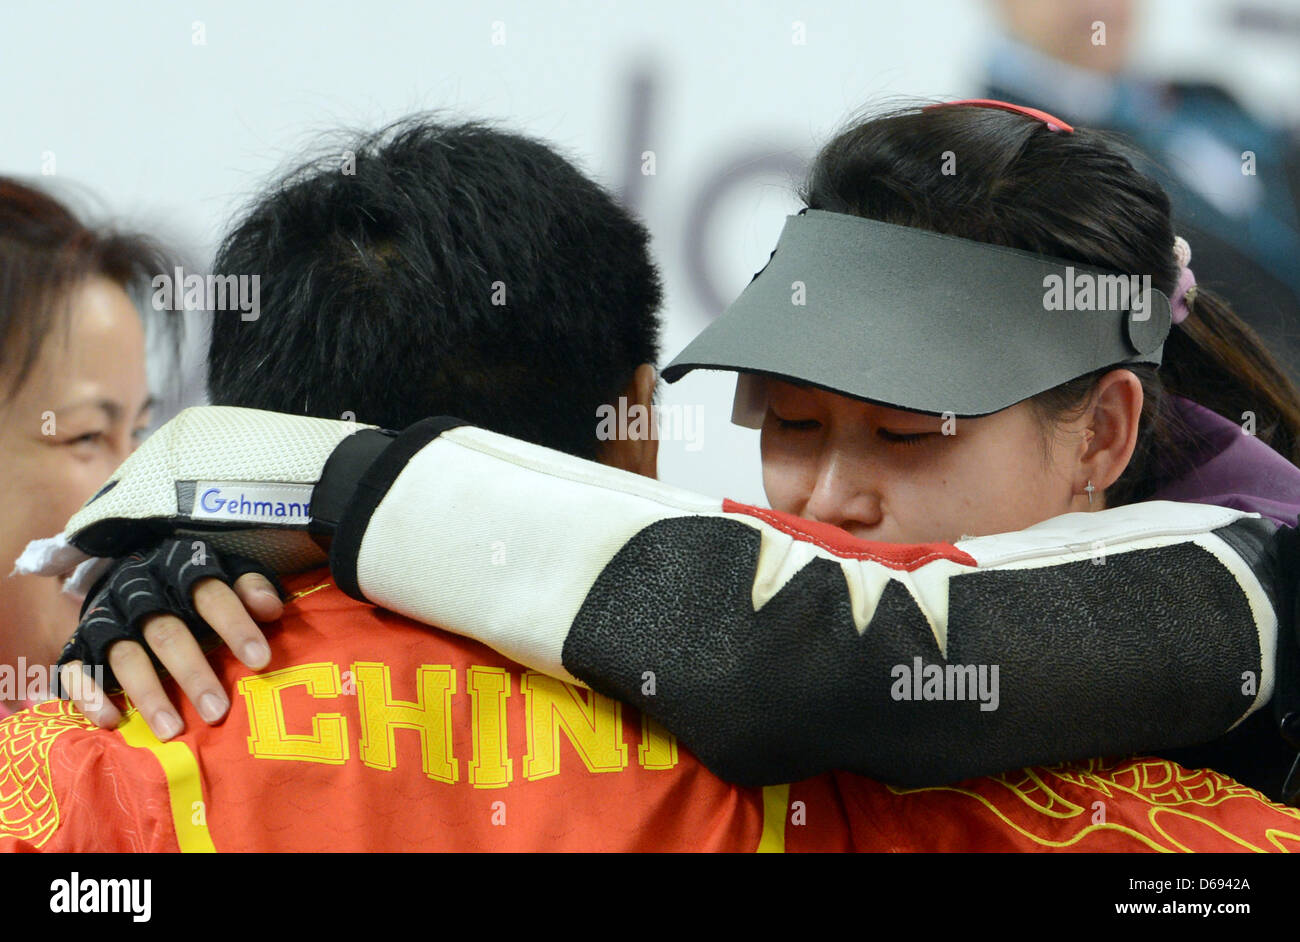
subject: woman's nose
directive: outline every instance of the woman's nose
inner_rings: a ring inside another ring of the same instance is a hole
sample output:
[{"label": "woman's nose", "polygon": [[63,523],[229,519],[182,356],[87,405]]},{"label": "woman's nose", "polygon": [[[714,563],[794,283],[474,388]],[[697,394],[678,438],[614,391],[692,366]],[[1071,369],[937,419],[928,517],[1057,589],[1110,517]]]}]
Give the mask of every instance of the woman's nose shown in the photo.
[{"label": "woman's nose", "polygon": [[813,489],[804,507],[803,516],[853,532],[878,526],[881,521],[881,504],[877,484],[870,475],[865,473],[861,458],[855,460],[841,450],[833,449],[826,454],[820,463]]}]

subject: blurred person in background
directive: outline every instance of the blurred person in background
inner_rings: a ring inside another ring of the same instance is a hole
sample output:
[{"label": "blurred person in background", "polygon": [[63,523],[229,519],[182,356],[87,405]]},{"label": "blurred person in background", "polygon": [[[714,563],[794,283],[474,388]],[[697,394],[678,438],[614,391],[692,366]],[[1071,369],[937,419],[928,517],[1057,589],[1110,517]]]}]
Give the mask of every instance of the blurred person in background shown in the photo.
[{"label": "blurred person in background", "polygon": [[25,666],[52,665],[78,622],[80,601],[61,591],[59,579],[10,574],[18,555],[30,540],[56,526],[87,500],[135,447],[147,425],[152,404],[146,370],[144,323],[128,291],[166,268],[164,254],[154,241],[139,235],[89,228],[56,199],[16,180],[0,177],[0,456],[0,505],[7,510],[0,525],[0,563],[6,576],[0,582],[0,666],[22,682],[0,686],[0,716],[44,695],[45,686]]},{"label": "blurred person in background", "polygon": [[1195,247],[1197,281],[1218,291],[1263,338],[1294,381],[1300,381],[1300,162],[1300,144],[1291,134],[1252,115],[1224,89],[1208,82],[1162,81],[1135,75],[1131,72],[1133,29],[1138,5],[1131,0],[996,0],[1003,31],[987,54],[984,97],[1013,101],[1057,114],[1069,122],[1124,133],[1148,158],[1139,169],[1155,178],[1170,195],[1176,229]]}]

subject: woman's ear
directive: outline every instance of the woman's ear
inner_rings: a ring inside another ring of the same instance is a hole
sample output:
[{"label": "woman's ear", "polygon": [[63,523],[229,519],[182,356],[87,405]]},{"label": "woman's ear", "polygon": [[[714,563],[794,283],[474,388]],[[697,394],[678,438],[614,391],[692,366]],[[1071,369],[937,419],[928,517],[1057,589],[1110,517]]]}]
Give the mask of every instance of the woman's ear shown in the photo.
[{"label": "woman's ear", "polygon": [[1144,396],[1141,382],[1131,370],[1116,369],[1107,373],[1099,380],[1092,407],[1085,415],[1080,473],[1092,482],[1097,489],[1103,491],[1117,480],[1127,467],[1135,449]]},{"label": "woman's ear", "polygon": [[[623,402],[613,403],[615,436],[599,442],[598,459],[601,463],[653,478],[657,477],[658,438],[653,432],[655,425],[653,398],[657,380],[657,372],[652,364],[644,363],[637,367],[621,395]],[[638,416],[644,416],[645,421],[637,422]],[[644,428],[646,435],[639,434]]]}]

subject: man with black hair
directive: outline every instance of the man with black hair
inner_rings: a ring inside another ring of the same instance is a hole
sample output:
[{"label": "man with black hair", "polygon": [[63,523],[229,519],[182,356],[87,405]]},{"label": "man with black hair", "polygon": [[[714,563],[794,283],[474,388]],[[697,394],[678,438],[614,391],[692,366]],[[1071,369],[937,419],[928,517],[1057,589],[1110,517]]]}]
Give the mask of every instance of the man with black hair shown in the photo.
[{"label": "man with black hair", "polygon": [[[608,193],[543,143],[476,124],[445,125],[428,120],[409,120],[349,142],[285,176],[229,232],[218,251],[214,270],[224,275],[260,275],[263,316],[255,320],[219,316],[212,332],[208,385],[212,403],[402,428],[429,415],[454,414],[492,430],[594,460],[600,454],[594,432],[596,408],[630,391],[644,402],[658,353],[660,287],[645,231]],[[654,470],[639,457],[634,470]]]},{"label": "man with black hair", "polygon": [[[272,671],[253,675],[228,648],[213,655],[217,675],[179,677],[189,698],[182,723],[162,686],[137,701],[118,732],[97,732],[67,704],[51,701],[0,726],[0,755],[31,749],[39,761],[3,765],[11,800],[0,817],[0,848],[52,850],[755,849],[763,832],[763,792],[729,786],[706,772],[665,730],[609,699],[524,669],[479,643],[439,633],[346,598],[318,567],[291,579]],[[445,125],[420,117],[351,142],[344,164],[327,156],[291,172],[262,196],[226,236],[216,257],[216,273],[261,278],[260,318],[216,317],[211,333],[209,387],[213,404],[402,427],[426,416],[453,413],[485,427],[653,477],[657,439],[596,440],[597,407],[621,396],[648,409],[654,389],[661,292],[645,229],[570,163],[540,142],[475,124]],[[164,665],[198,645],[180,618],[152,618],[145,634]],[[484,566],[510,566],[510,533],[504,529],[498,545],[484,546]],[[112,648],[111,665],[118,670],[147,655],[133,641]],[[249,448],[278,448],[249,411]],[[271,654],[235,646],[247,666],[264,667]],[[190,562],[191,545],[172,541],[163,556]],[[216,557],[194,571],[221,574]],[[840,827],[831,846],[845,846],[848,828]],[[692,802],[678,800],[690,782]]]},{"label": "man with black hair", "polygon": [[[401,428],[427,416],[452,414],[488,429],[651,477],[656,475],[657,439],[596,439],[597,408],[620,398],[650,408],[655,382],[661,289],[645,229],[604,190],[544,143],[476,123],[447,124],[414,117],[349,140],[282,176],[234,226],[219,247],[213,268],[220,275],[260,277],[262,317],[216,316],[208,354],[208,386],[211,403]],[[187,667],[176,674],[195,703],[208,696],[211,721],[225,714],[228,688],[202,667],[197,645],[177,620],[155,619],[144,633],[164,664]],[[159,735],[182,726],[157,683],[136,704]],[[271,655],[252,625],[235,645],[249,666],[262,667]],[[130,642],[112,648],[110,667],[121,671],[148,658],[140,646]],[[250,576],[247,593],[259,613],[275,611],[277,596],[263,579],[260,604]]]}]

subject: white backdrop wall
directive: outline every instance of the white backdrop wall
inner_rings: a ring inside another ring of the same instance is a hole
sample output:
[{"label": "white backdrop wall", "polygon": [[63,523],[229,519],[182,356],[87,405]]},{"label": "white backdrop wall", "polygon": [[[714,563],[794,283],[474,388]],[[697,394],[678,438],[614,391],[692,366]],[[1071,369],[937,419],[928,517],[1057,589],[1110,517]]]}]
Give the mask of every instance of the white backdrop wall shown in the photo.
[{"label": "white backdrop wall", "polygon": [[[862,106],[887,96],[966,97],[979,92],[980,55],[994,22],[991,8],[979,0],[731,2],[438,2],[60,2],[6,3],[0,11],[0,88],[4,89],[0,172],[34,178],[89,206],[161,235],[205,265],[225,224],[266,179],[324,131],[343,126],[375,126],[412,111],[431,108],[497,121],[554,143],[626,199],[648,223],[666,284],[665,363],[766,260],[786,213],[797,207],[792,187],[817,145]],[[1150,0],[1142,5],[1136,41],[1140,69],[1220,81],[1257,108],[1300,123],[1300,7],[1295,0]],[[702,448],[666,440],[661,447],[661,476],[707,493],[763,503],[756,434],[729,426],[731,377],[698,373],[661,392],[664,403],[703,408]],[[192,351],[186,401],[202,397],[198,350]],[[641,154],[655,151],[655,176],[640,174]]]}]

